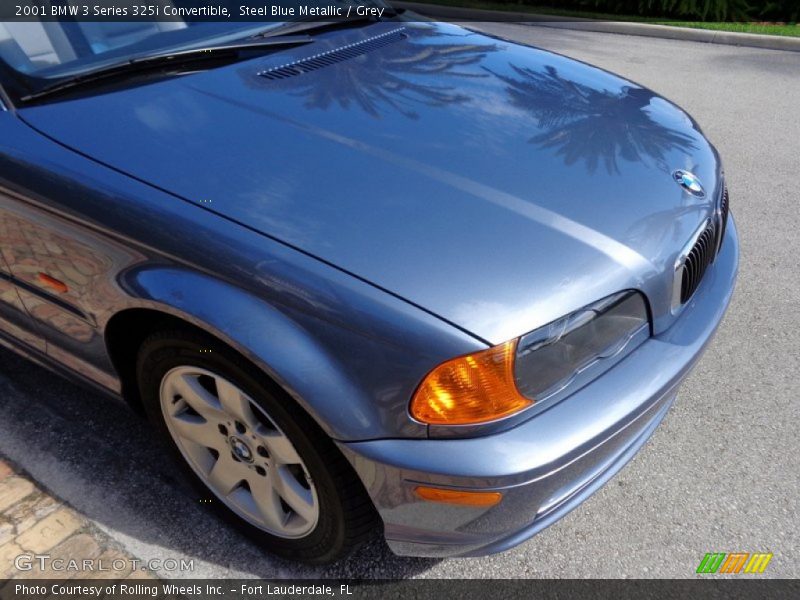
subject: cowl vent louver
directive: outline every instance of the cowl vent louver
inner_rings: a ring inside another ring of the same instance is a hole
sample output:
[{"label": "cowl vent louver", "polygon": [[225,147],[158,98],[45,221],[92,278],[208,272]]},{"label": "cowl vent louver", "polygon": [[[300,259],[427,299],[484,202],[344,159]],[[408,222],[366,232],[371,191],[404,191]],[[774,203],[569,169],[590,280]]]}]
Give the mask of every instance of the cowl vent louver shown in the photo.
[{"label": "cowl vent louver", "polygon": [[259,72],[258,75],[272,80],[279,80],[299,75],[325,67],[366,54],[380,48],[407,38],[407,34],[403,33],[404,27],[403,27],[325,52],[314,55],[310,57]]}]

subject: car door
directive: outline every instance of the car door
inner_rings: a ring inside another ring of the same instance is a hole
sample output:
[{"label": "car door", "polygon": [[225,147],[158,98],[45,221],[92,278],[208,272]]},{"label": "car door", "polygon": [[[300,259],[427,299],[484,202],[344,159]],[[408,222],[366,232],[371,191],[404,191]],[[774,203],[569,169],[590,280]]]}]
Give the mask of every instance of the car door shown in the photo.
[{"label": "car door", "polygon": [[85,175],[75,175],[74,168],[86,166],[86,159],[68,152],[31,128],[14,113],[0,111],[0,245],[2,252],[0,287],[3,297],[0,319],[9,336],[34,344],[58,364],[106,388],[114,390],[118,387],[116,375],[108,357],[102,332],[97,324],[119,308],[120,298],[125,298],[117,282],[118,273],[141,259],[137,253],[86,224],[84,210],[93,204],[92,190]]},{"label": "car door", "polygon": [[[4,260],[0,262],[0,340],[4,345],[27,350],[35,349],[44,352],[45,344],[34,323],[24,307],[7,265]],[[0,237],[4,247],[9,242],[5,236],[4,213],[0,208]]]},{"label": "car door", "polygon": [[[45,343],[34,321],[27,311],[22,301],[6,257],[14,252],[14,247],[20,245],[22,232],[15,228],[15,222],[11,217],[11,213],[7,210],[9,200],[8,196],[0,184],[0,340],[6,345],[28,351],[32,350],[45,351]],[[4,120],[14,118],[9,113],[0,102],[0,123]],[[4,129],[0,124],[0,130]]]},{"label": "car door", "polygon": [[104,341],[96,320],[103,310],[110,310],[118,295],[115,276],[119,269],[130,262],[130,254],[78,224],[24,199],[0,194],[0,209],[6,230],[14,236],[15,243],[3,243],[4,258],[16,285],[19,297],[34,324],[47,342],[47,353],[50,358],[90,379],[109,387],[114,385],[110,367],[105,358]]}]

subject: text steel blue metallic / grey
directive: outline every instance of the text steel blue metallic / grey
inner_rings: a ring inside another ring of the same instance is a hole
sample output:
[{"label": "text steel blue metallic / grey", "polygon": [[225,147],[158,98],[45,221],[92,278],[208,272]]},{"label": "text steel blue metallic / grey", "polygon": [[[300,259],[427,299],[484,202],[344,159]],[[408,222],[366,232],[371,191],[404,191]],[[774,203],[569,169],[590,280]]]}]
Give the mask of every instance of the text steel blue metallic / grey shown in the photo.
[{"label": "text steel blue metallic / grey", "polygon": [[294,560],[321,562],[337,559],[380,530],[395,553],[422,556],[466,556],[498,552],[519,544],[572,510],[625,465],[652,434],[718,326],[733,294],[739,248],[720,158],[690,116],[669,101],[621,77],[548,52],[495,39],[452,25],[414,21],[395,15],[343,23],[225,23],[0,23],[0,237],[0,344],[144,410],[199,494],[218,500],[210,506],[271,551]]}]

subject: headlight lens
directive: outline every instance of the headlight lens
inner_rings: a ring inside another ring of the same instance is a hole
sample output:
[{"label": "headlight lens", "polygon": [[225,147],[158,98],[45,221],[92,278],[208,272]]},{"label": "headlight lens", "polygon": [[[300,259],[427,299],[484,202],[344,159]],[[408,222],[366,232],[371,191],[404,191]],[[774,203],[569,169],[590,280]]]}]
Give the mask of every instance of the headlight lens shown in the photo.
[{"label": "headlight lens", "polygon": [[590,305],[521,337],[517,347],[515,377],[517,387],[525,397],[541,400],[562,389],[577,375],[599,359],[613,356],[623,348],[633,337],[649,324],[645,300],[639,292],[630,291],[613,295]]},{"label": "headlight lens", "polygon": [[615,355],[638,333],[649,325],[645,301],[641,294],[631,291],[608,297],[521,337],[483,351],[446,361],[429,373],[418,388],[410,404],[410,415],[421,422],[438,425],[458,425],[479,424],[510,416],[562,389],[580,373],[599,359]]}]

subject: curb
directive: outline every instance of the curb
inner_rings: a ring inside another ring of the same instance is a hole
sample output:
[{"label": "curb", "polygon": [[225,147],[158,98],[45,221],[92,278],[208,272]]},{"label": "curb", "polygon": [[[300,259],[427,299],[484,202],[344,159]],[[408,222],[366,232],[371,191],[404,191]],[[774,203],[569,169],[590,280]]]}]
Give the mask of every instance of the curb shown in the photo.
[{"label": "curb", "polygon": [[[62,500],[54,496],[29,475],[16,468],[4,457],[0,455],[0,597],[5,598],[11,587],[10,579],[100,579],[109,577],[120,580],[139,579],[155,579],[155,574],[136,569],[136,564],[142,562],[117,547],[116,543],[84,516],[72,509]],[[56,568],[52,559],[61,560],[63,564],[73,560],[84,566],[86,560],[91,560],[90,567]],[[17,560],[21,556],[27,557],[23,567],[18,565]],[[50,560],[47,564],[38,561],[37,555]],[[93,568],[104,564],[102,571]]]},{"label": "curb", "polygon": [[800,37],[777,36],[732,32],[717,31],[643,23],[608,21],[600,21],[571,17],[561,17],[522,12],[498,11],[446,6],[412,2],[392,2],[393,7],[406,9],[429,17],[450,20],[527,23],[537,26],[566,29],[660,38],[777,50],[800,52]]}]

